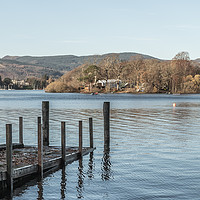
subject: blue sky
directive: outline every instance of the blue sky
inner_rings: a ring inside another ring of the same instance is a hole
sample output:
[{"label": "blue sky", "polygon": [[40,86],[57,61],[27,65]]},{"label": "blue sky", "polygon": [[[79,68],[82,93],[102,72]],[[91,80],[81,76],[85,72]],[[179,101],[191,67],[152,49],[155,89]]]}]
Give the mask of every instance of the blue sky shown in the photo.
[{"label": "blue sky", "polygon": [[0,57],[7,55],[19,56],[28,55],[34,56],[55,55],[85,55],[102,54],[112,52],[133,52],[146,54],[163,59],[172,59],[178,52],[185,51],[189,52],[191,59],[200,58],[200,1],[198,0],[100,0],[5,0],[0,0]]}]

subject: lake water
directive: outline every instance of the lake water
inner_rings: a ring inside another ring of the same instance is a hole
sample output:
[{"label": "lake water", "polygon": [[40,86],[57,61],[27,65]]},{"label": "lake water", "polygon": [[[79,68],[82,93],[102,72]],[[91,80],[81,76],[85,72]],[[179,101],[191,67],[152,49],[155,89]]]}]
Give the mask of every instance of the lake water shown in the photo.
[{"label": "lake water", "polygon": [[[58,199],[115,200],[129,200],[136,199],[143,200],[178,199],[182,200],[187,199],[200,199],[200,95],[166,95],[162,94],[156,95],[108,94],[97,95],[77,94],[47,94],[42,91],[0,91],[0,143],[5,143],[5,124],[9,123],[13,123],[13,142],[18,142],[18,119],[21,115],[24,119],[24,144],[37,144],[37,117],[41,115],[41,109],[42,101],[46,100],[50,101],[50,145],[60,145],[60,125],[61,121],[66,121],[67,141],[68,146],[78,146],[78,121],[83,120],[83,146],[89,146],[88,123],[89,117],[93,117],[94,125],[94,142],[96,149],[93,155],[88,155],[83,157],[83,167],[79,166],[79,161],[76,161],[62,169],[45,177],[42,182],[33,180],[16,190],[13,199],[17,200],[26,199],[30,200],[35,199]],[[104,154],[103,149],[103,117],[102,108],[105,101],[111,102],[111,149],[109,154]],[[176,103],[177,107],[173,108],[172,103]]]}]

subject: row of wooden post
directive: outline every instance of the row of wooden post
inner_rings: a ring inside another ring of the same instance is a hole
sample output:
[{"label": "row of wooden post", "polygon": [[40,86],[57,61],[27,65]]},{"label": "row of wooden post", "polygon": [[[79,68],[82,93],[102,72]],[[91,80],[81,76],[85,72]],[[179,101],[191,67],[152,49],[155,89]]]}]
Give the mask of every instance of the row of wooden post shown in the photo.
[{"label": "row of wooden post", "polygon": [[[44,146],[48,146],[49,144],[49,102],[47,101],[43,101],[42,104],[42,114],[43,132],[43,142]],[[108,102],[104,102],[104,106],[103,110],[104,114],[104,146],[107,150],[109,148],[110,142],[110,122],[109,120],[110,116],[110,103]],[[89,121],[89,126],[90,132],[93,132],[92,122],[92,118],[90,118]],[[79,122],[79,133],[80,136],[81,128],[80,127],[82,127],[82,122]],[[90,135],[90,141],[93,141],[93,135]],[[91,145],[93,148],[93,143]],[[82,143],[79,140],[80,144]]]},{"label": "row of wooden post", "polygon": [[[6,124],[6,158],[7,174],[7,186],[8,190],[12,193],[13,189],[13,176],[12,159],[12,148],[13,150],[12,143],[12,124]],[[19,117],[19,143],[23,145],[23,118],[21,117]]]},{"label": "row of wooden post", "polygon": [[[13,150],[12,143],[12,124],[6,124],[6,151],[7,171],[7,188],[12,194],[13,188],[13,177],[12,158],[12,148]],[[41,122],[41,117],[38,117],[38,175],[41,177],[43,177],[43,134]],[[61,153],[62,157],[61,162],[62,165],[65,165],[66,151],[66,135],[65,122],[61,122]],[[82,129],[82,121],[79,121],[79,154],[81,158],[82,156],[82,151],[83,147],[82,142],[83,144]],[[93,127],[92,118],[89,118],[89,124],[90,144],[90,148],[93,148]]]},{"label": "row of wooden post", "polygon": [[[103,108],[104,124],[104,151],[109,151],[110,147],[110,102],[104,102]],[[47,101],[43,101],[42,104],[42,112],[43,130],[43,142],[44,146],[48,146],[49,144],[49,102]],[[81,133],[82,122],[79,122],[79,136]],[[92,119],[90,119],[89,124],[92,124]],[[79,141],[80,146],[81,145],[82,145],[81,141],[80,141],[81,139]],[[90,141],[93,141],[93,138],[90,138]],[[92,126],[89,127],[92,129]],[[91,130],[89,131],[94,131],[92,130]],[[80,138],[81,138],[81,136],[79,137]],[[93,147],[93,144],[92,145]]]},{"label": "row of wooden post", "polygon": [[[43,116],[42,118],[43,122],[43,127],[42,125],[43,132],[42,130],[43,134],[42,138],[44,145],[45,146],[49,146],[49,111],[48,102],[43,102]],[[19,144],[22,144],[23,146],[23,117],[19,117]],[[40,118],[40,124],[41,122],[41,116]]]},{"label": "row of wooden post", "polygon": [[[42,153],[43,147],[43,139],[41,128],[41,117],[38,117],[38,172],[41,177],[43,177],[43,151]],[[65,122],[61,122],[61,153],[62,157],[61,161],[61,165],[65,165],[66,151],[66,131]],[[82,131],[82,121],[79,121],[79,154],[81,158],[82,156],[82,151],[83,147],[82,142],[83,144]],[[90,143],[90,148],[93,148],[93,125],[92,118],[89,118],[89,125]]]},{"label": "row of wooden post", "polygon": [[[38,172],[41,177],[43,177],[43,145],[47,146],[49,145],[49,103],[47,102],[43,102],[42,106],[43,110],[42,115],[43,113],[43,125],[42,127],[41,121],[41,117],[38,117]],[[7,188],[12,194],[13,188],[13,178],[12,157],[12,124],[6,124],[6,150],[7,172]],[[104,151],[109,151],[110,147],[110,103],[108,102],[104,102],[103,108],[104,122]],[[63,165],[65,164],[66,150],[66,137],[65,122],[61,122],[61,147],[62,157],[61,164]],[[83,139],[82,136],[82,121],[79,121],[79,153],[82,158]],[[21,116],[19,119],[19,143],[23,145],[23,119]],[[90,144],[90,148],[93,148],[93,122],[92,118],[89,118],[89,122]],[[48,115],[48,116],[45,117],[45,115]],[[43,131],[42,129],[43,126]]]}]

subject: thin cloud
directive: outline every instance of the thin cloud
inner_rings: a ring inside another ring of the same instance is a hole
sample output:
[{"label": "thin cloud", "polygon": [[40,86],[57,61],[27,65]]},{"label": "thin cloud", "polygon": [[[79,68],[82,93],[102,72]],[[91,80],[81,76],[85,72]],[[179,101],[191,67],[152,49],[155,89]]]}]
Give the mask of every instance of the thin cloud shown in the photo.
[{"label": "thin cloud", "polygon": [[81,40],[65,40],[61,42],[63,43],[67,43],[76,44],[87,43],[87,41]]},{"label": "thin cloud", "polygon": [[177,29],[184,30],[195,30],[200,29],[200,26],[196,26],[186,25],[180,25],[176,27]]},{"label": "thin cloud", "polygon": [[172,30],[178,30],[183,31],[186,30],[184,31],[191,30],[199,30],[200,28],[200,26],[190,25],[177,25],[175,26],[165,26],[165,28]]},{"label": "thin cloud", "polygon": [[31,40],[29,39],[33,40],[31,39],[36,39],[36,37],[31,35],[29,35],[17,34],[19,35],[15,35],[15,37],[20,39]]},{"label": "thin cloud", "polygon": [[152,38],[148,37],[150,38],[146,37],[135,37],[121,36],[116,36],[116,38],[121,39],[129,40],[138,41],[158,41],[158,39],[156,38]]}]

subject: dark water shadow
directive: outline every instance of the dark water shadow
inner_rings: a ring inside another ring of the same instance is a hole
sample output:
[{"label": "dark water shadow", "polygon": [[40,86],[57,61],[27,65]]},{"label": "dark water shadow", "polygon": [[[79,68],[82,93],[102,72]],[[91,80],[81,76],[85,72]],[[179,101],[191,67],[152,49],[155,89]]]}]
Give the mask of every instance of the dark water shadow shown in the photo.
[{"label": "dark water shadow", "polygon": [[66,195],[66,185],[67,181],[66,174],[66,166],[63,166],[62,168],[61,177],[60,190],[61,194],[61,198],[62,200],[65,199]]},{"label": "dark water shadow", "polygon": [[44,199],[43,196],[43,179],[40,179],[37,183],[38,192],[37,190],[38,195],[37,200],[43,200]]},{"label": "dark water shadow", "polygon": [[84,176],[83,169],[82,158],[80,158],[79,161],[78,174],[77,172],[78,179],[78,183],[76,188],[77,190],[77,198],[82,199],[80,198],[85,198],[83,197],[84,185]]},{"label": "dark water shadow", "polygon": [[104,151],[104,152],[101,164],[101,178],[103,181],[107,181],[114,178],[113,176],[112,167],[110,156],[110,151],[108,150],[109,151]]},{"label": "dark water shadow", "polygon": [[22,196],[25,191],[30,187],[37,185],[38,189],[37,194],[38,192],[38,196],[37,199],[44,199],[43,196],[43,179],[39,178],[40,177],[32,178],[34,177],[29,177],[30,178],[29,181],[27,181],[28,179],[27,177],[27,180],[24,180],[20,181],[20,183],[17,183],[14,187],[13,194],[11,194],[6,191],[4,192],[0,191],[0,199],[7,199],[5,200],[10,199],[8,200],[15,198],[13,197],[18,197]]},{"label": "dark water shadow", "polygon": [[5,200],[12,200],[14,195],[14,193],[5,192],[1,192],[0,190],[0,199]]},{"label": "dark water shadow", "polygon": [[44,199],[43,195],[43,189],[44,179],[54,173],[60,169],[60,167],[56,167],[44,172],[43,177],[40,177],[36,174],[29,176],[28,176],[14,185],[14,188],[12,196],[9,195],[11,194],[4,193],[0,191],[0,199],[11,199],[15,197],[19,197],[23,196],[23,193],[29,188],[37,185],[38,190],[37,191],[38,196],[34,198],[40,199]]},{"label": "dark water shadow", "polygon": [[95,165],[94,167],[94,162],[93,151],[92,153],[91,151],[89,160],[88,165],[88,169],[87,173],[88,177],[90,180],[94,178],[94,176],[93,172]]}]

